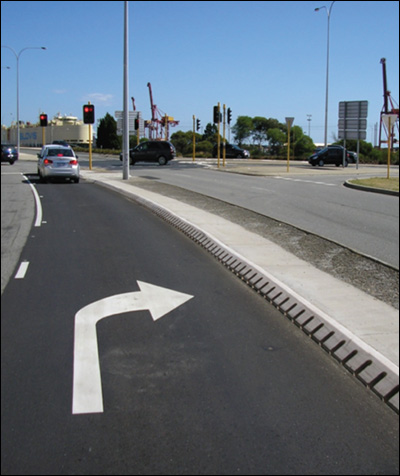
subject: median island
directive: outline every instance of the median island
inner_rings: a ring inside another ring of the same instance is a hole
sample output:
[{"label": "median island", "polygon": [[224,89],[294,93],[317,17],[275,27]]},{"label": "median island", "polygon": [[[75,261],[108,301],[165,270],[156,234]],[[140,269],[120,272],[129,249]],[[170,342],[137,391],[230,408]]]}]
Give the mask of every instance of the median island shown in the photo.
[{"label": "median island", "polygon": [[349,183],[352,184],[361,186],[366,187],[379,189],[396,192],[399,192],[399,177],[391,178],[387,178],[377,177],[375,178],[359,179],[349,180]]}]

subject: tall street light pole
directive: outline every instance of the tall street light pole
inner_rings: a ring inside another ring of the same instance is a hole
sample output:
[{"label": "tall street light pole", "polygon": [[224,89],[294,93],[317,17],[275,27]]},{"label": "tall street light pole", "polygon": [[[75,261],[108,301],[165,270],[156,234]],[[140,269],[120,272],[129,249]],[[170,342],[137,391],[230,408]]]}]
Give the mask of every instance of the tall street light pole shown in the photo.
[{"label": "tall street light pole", "polygon": [[328,10],[326,6],[315,8],[315,11],[319,11],[325,9],[327,12],[328,21],[327,26],[327,54],[326,77],[326,88],[325,109],[325,119],[324,140],[324,144],[327,148],[328,138],[328,105],[329,83],[329,62],[330,40],[330,18],[333,5],[335,2],[333,0]]},{"label": "tall street light pole", "polygon": [[2,45],[2,48],[6,48],[12,51],[12,52],[16,58],[17,66],[16,70],[17,72],[16,82],[17,96],[17,148],[18,158],[20,154],[20,131],[19,108],[19,60],[20,56],[25,50],[32,49],[39,49],[46,50],[46,47],[26,47],[21,50],[17,53],[14,49],[9,46]]},{"label": "tall street light pole", "polygon": [[129,164],[130,160],[129,153],[129,85],[128,70],[129,66],[128,53],[128,1],[124,1],[124,50],[123,71],[124,69],[123,78],[123,180],[129,180]]}]

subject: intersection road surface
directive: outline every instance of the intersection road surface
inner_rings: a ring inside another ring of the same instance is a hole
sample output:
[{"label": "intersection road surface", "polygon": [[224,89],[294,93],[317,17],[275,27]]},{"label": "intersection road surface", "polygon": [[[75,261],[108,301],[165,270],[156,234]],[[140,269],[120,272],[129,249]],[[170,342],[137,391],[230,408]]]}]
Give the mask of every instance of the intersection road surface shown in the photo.
[{"label": "intersection road surface", "polygon": [[[43,226],[32,228],[19,260],[30,263],[22,279],[11,278],[2,295],[1,359],[2,417],[1,468],[4,474],[398,474],[398,416],[355,380],[284,317],[194,243],[138,205],[113,192],[84,181],[79,184],[36,184],[43,208]],[[102,410],[73,413],[74,319],[77,313],[92,303],[102,302],[106,306],[128,292],[137,297],[133,308],[100,308],[101,320],[95,325],[103,402]],[[142,300],[143,283],[186,295],[160,319],[159,295]],[[153,300],[157,310],[148,310]]]}]

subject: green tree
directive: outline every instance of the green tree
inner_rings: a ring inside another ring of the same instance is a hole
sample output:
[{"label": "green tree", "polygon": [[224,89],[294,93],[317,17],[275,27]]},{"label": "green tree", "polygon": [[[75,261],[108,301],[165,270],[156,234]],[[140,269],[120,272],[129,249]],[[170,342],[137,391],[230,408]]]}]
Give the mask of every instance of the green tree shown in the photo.
[{"label": "green tree", "polygon": [[251,117],[247,116],[238,116],[235,124],[232,128],[232,132],[234,133],[235,140],[240,146],[243,141],[251,136],[253,132],[253,121]]},{"label": "green tree", "polygon": [[267,132],[269,128],[268,125],[268,121],[265,117],[261,117],[257,116],[252,119],[253,126],[253,130],[252,135],[255,142],[258,143],[258,146],[261,147],[263,140],[264,142],[267,138]]},{"label": "green tree", "polygon": [[[187,156],[192,154],[193,142],[193,131],[182,132],[184,131],[178,131],[171,135],[171,143],[175,146],[177,153],[184,155],[182,156]],[[196,143],[202,140],[202,135],[195,133]]]},{"label": "green tree", "polygon": [[205,140],[198,142],[196,145],[196,154],[199,153],[201,153],[203,157],[211,157],[212,155],[213,147],[213,143],[209,141],[203,141]]},{"label": "green tree", "polygon": [[281,129],[277,128],[271,128],[273,129],[268,129],[267,136],[267,138],[269,142],[270,150],[270,154],[273,155],[279,155],[283,154],[283,147],[287,139],[287,134],[284,133]]},{"label": "green tree", "polygon": [[216,125],[214,124],[208,123],[204,131],[202,139],[204,141],[216,142],[217,140],[217,135],[218,129]]},{"label": "green tree", "polygon": [[121,149],[121,138],[117,134],[117,123],[113,117],[108,113],[100,120],[99,125],[97,129],[97,147],[107,149]]},{"label": "green tree", "polygon": [[293,156],[298,158],[302,158],[306,155],[310,155],[314,151],[315,147],[312,139],[308,136],[304,135],[302,128],[299,126],[293,126],[291,129],[291,147],[293,152]]}]

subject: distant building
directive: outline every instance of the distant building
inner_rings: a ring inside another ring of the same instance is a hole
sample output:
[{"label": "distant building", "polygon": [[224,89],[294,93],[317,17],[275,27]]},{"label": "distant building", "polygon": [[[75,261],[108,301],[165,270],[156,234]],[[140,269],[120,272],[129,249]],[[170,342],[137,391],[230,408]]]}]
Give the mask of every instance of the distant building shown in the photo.
[{"label": "distant building", "polygon": [[[85,124],[76,117],[72,116],[62,116],[58,113],[53,119],[48,121],[48,126],[44,128],[37,125],[33,125],[29,123],[20,123],[20,145],[37,147],[42,146],[43,128],[45,132],[45,143],[51,143],[55,140],[60,140],[65,141],[71,144],[89,144],[89,125]],[[6,142],[16,144],[17,142],[17,125],[13,124],[8,128],[2,125],[1,132],[1,139],[2,143]]]}]

